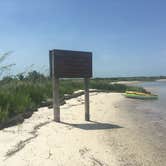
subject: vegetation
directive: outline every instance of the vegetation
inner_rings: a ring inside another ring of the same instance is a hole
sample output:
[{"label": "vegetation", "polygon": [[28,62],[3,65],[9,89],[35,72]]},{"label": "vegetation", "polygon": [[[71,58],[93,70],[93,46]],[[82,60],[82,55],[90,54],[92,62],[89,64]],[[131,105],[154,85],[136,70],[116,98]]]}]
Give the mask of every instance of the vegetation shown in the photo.
[{"label": "vegetation", "polygon": [[1,77],[3,73],[4,74],[5,71],[9,71],[11,67],[15,65],[15,64],[2,65],[3,61],[12,53],[10,52],[5,52],[7,53],[0,54],[0,65],[1,63],[0,68],[0,75]]},{"label": "vegetation", "polygon": [[[34,71],[27,73],[27,75],[19,74],[13,77],[4,77],[0,82],[0,123],[4,122],[14,116],[28,111],[32,111],[39,107],[42,102],[47,100],[48,98],[52,98],[52,86],[51,79],[38,72]],[[97,89],[105,91],[124,92],[127,90],[146,91],[142,88],[138,87],[133,87],[120,84],[110,84],[110,81],[106,79],[92,79],[90,82],[90,88],[95,89]],[[64,80],[60,80],[60,96],[63,97],[65,93],[66,94],[71,94],[75,91],[81,89],[84,87],[83,82],[81,79],[77,79],[73,80],[69,79],[62,79]]]},{"label": "vegetation", "polygon": [[119,92],[125,92],[126,90],[130,90],[142,92],[145,92],[145,89],[141,87],[132,86],[128,86],[124,84],[112,84],[110,83],[110,79],[92,79],[90,83],[90,88],[94,89],[98,89],[106,91]]}]

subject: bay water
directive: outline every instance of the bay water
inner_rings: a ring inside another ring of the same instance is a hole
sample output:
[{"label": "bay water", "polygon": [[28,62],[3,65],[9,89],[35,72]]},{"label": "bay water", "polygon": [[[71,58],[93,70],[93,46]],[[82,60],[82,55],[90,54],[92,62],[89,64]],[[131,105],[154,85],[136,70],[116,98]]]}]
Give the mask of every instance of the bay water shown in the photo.
[{"label": "bay water", "polygon": [[[154,94],[158,94],[158,99],[156,100],[144,100],[125,98],[125,100],[120,106],[121,112],[125,115],[127,116],[127,120],[126,125],[123,127],[134,129],[142,141],[139,146],[143,147],[143,143],[145,145],[144,147],[148,147],[150,149],[143,155],[147,155],[147,152],[151,157],[150,161],[152,163],[150,165],[157,165],[152,162],[156,162],[158,166],[165,166],[166,164],[166,81],[157,81],[153,82],[145,82],[134,85],[143,87],[147,90]],[[132,126],[126,126],[131,122]],[[133,134],[132,131],[131,134]]]}]

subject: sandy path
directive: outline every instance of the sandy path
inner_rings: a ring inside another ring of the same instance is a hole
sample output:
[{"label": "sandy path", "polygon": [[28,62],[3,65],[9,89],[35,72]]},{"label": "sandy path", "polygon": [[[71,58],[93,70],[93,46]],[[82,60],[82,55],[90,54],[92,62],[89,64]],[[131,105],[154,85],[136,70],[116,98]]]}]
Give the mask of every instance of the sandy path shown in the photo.
[{"label": "sandy path", "polygon": [[[137,122],[137,116],[132,117],[129,113],[119,108],[119,104],[125,100],[122,94],[114,93],[91,93],[90,101],[91,105],[91,122],[84,122],[84,113],[83,96],[68,100],[66,104],[61,107],[61,119],[62,123],[56,123],[52,121],[53,115],[52,109],[44,108],[40,108],[38,112],[35,112],[31,118],[25,120],[23,124],[5,129],[0,131],[0,166],[11,166],[15,165],[20,166],[55,166],[57,165],[64,166],[127,166],[156,165],[152,146],[146,142],[146,135],[140,135],[140,126]],[[160,165],[159,161],[157,165]]]}]

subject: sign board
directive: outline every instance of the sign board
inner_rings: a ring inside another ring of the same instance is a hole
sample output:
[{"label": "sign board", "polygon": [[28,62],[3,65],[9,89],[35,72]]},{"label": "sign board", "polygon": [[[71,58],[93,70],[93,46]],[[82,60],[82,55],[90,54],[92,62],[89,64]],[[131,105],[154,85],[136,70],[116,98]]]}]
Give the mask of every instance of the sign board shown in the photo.
[{"label": "sign board", "polygon": [[[58,78],[88,78],[92,77],[92,53],[90,52],[74,51],[64,50],[60,50],[54,49],[49,52],[50,64],[50,74],[52,77],[52,72],[53,72],[55,77]],[[54,63],[54,67],[52,67],[52,63]],[[54,72],[52,71],[53,69],[54,71]]]},{"label": "sign board", "polygon": [[50,69],[50,74],[52,78],[53,92],[53,101],[54,115],[54,119],[56,122],[60,122],[60,111],[59,92],[59,78],[84,78],[85,92],[85,120],[88,121],[90,120],[89,107],[89,78],[92,77],[92,53],[90,52],[77,51],[61,50],[54,49],[54,50],[49,51]]}]

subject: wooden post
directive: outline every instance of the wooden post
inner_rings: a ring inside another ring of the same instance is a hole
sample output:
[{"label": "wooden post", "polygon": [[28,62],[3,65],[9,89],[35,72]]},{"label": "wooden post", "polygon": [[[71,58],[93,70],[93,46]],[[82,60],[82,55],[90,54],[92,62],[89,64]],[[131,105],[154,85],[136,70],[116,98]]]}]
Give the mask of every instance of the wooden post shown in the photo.
[{"label": "wooden post", "polygon": [[53,93],[53,105],[54,117],[54,121],[59,122],[60,122],[60,111],[59,96],[59,79],[55,77],[54,64],[54,55],[52,55],[52,79]]},{"label": "wooden post", "polygon": [[89,109],[89,78],[84,78],[85,90],[85,120],[88,121],[90,120]]}]

